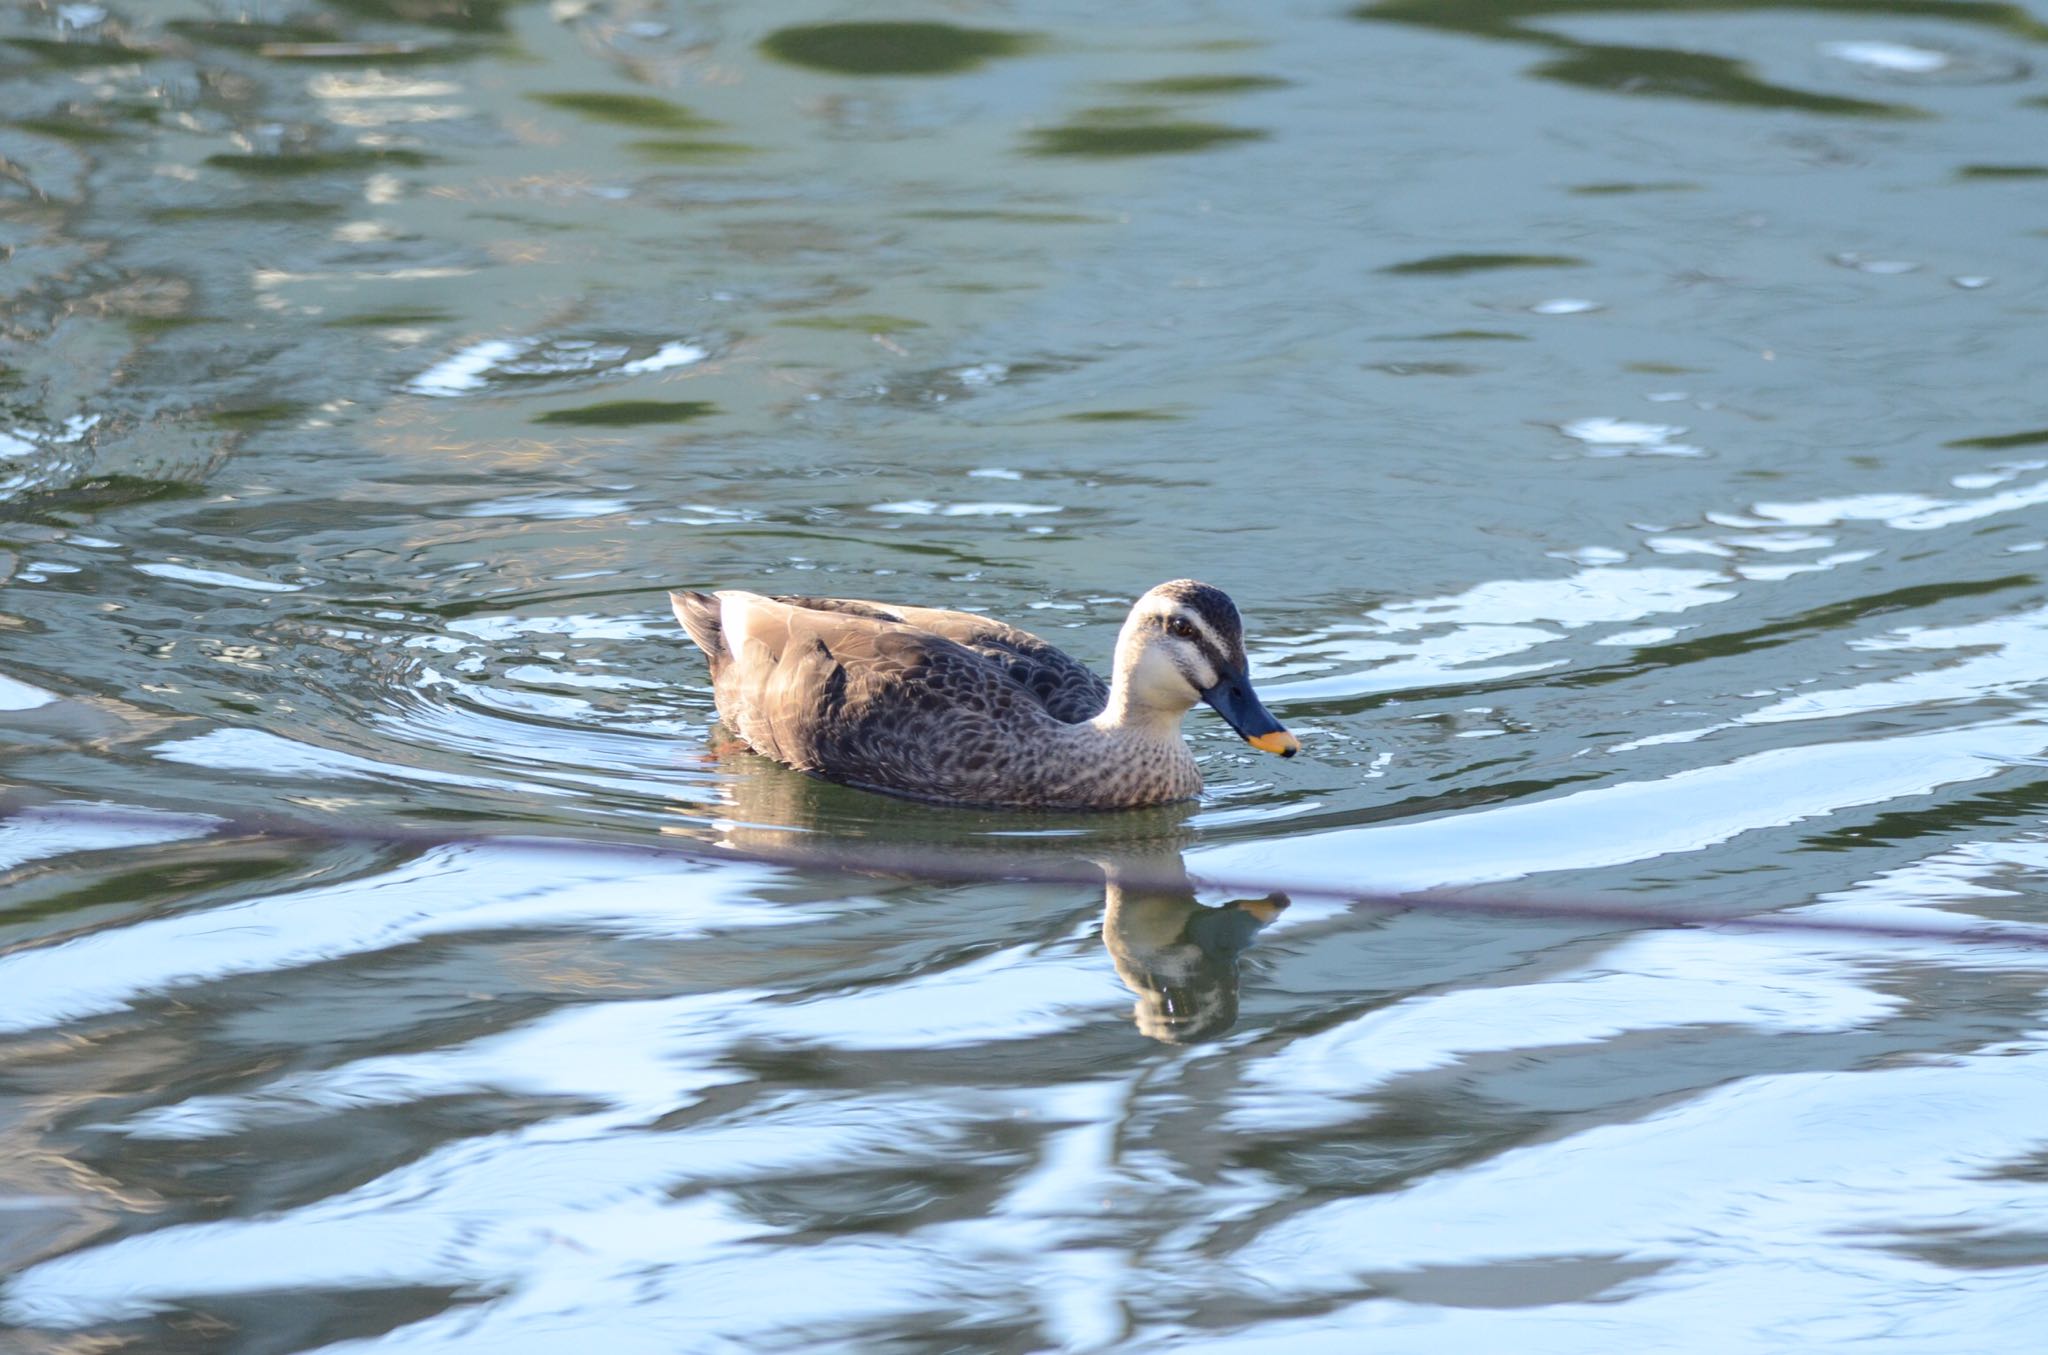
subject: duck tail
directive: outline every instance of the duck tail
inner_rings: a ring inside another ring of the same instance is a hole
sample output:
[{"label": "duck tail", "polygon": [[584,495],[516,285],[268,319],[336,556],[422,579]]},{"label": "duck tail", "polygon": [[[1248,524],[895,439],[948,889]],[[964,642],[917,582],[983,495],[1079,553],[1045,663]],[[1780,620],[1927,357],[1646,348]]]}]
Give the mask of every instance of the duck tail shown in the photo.
[{"label": "duck tail", "polygon": [[691,638],[711,661],[715,673],[726,657],[720,601],[715,595],[685,590],[671,592],[669,596],[674,614]]}]

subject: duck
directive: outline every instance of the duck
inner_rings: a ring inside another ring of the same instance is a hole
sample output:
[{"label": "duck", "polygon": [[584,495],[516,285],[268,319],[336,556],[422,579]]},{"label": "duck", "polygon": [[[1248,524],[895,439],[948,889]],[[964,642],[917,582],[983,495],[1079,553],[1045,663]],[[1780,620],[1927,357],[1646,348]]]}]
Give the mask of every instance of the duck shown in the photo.
[{"label": "duck", "polygon": [[1180,727],[1196,703],[1209,704],[1251,747],[1286,758],[1299,752],[1299,742],[1265,707],[1251,685],[1239,610],[1222,590],[1190,578],[1158,584],[1137,599],[1121,627],[1108,681],[1037,635],[977,613],[840,598],[683,590],[669,594],[675,617],[708,659],[718,716],[752,750],[802,772],[863,789],[954,805],[1057,810],[1131,809],[1191,799],[1202,790],[1203,778]]}]

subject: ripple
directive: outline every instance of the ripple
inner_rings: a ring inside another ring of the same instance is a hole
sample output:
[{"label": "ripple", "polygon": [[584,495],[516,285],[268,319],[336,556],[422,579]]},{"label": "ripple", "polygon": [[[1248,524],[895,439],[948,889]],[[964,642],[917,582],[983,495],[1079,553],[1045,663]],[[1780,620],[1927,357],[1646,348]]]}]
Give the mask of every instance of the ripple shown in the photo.
[{"label": "ripple", "polygon": [[1024,517],[1058,513],[1065,511],[1059,506],[1012,502],[968,502],[944,504],[928,500],[907,500],[871,505],[869,512],[917,516],[969,517]]},{"label": "ripple", "polygon": [[1191,856],[1191,866],[1235,878],[1256,878],[1292,870],[1333,887],[1365,885],[1355,863],[1370,860],[1372,885],[1399,892],[1451,888],[1632,864],[1703,851],[1741,837],[2001,775],[2009,769],[1986,755],[2037,754],[2048,742],[2032,714],[2020,719],[1984,721],[1938,732],[1781,748],[1656,779],[1607,786],[1425,822],[1296,835],[1282,849],[1265,843],[1221,846]]},{"label": "ripple", "polygon": [[1952,59],[1947,52],[1900,43],[1864,40],[1827,42],[1821,45],[1821,52],[1838,60],[1890,74],[1923,75],[1941,71],[1950,66]]},{"label": "ripple", "polygon": [[441,771],[324,748],[252,728],[222,728],[194,737],[160,744],[151,751],[165,762],[248,775],[282,778],[302,777],[321,781],[380,780],[404,783],[493,789],[517,793],[533,792],[540,788],[516,782]]},{"label": "ripple", "polygon": [[470,345],[424,371],[407,383],[408,389],[420,394],[447,396],[464,394],[485,387],[485,373],[525,352],[530,340],[487,340]]},{"label": "ripple", "polygon": [[633,505],[626,500],[611,498],[535,495],[527,495],[481,501],[467,506],[462,514],[469,517],[505,517],[542,520],[577,520],[594,517],[615,516],[632,511]]},{"label": "ripple", "polygon": [[1858,495],[1799,504],[1761,503],[1754,508],[1758,515],[1796,526],[1826,526],[1853,521],[1877,521],[1895,529],[1907,531],[1931,531],[2048,504],[2048,478],[2033,483],[1972,499],[1947,499],[1912,493],[1887,493]]},{"label": "ripple", "polygon": [[150,562],[134,565],[138,572],[157,577],[204,587],[227,588],[243,591],[273,593],[289,593],[302,591],[307,585],[283,583],[240,575],[217,569],[205,569],[176,563]]},{"label": "ripple", "polygon": [[1868,274],[1880,276],[1899,276],[1919,271],[1922,265],[1914,261],[1899,259],[1873,258],[1851,252],[1845,252],[1832,255],[1832,261],[1843,267]]},{"label": "ripple", "polygon": [[[212,830],[212,821],[189,814],[173,814],[106,803],[65,801],[11,810],[0,824],[0,870],[12,870],[27,863],[82,853],[182,841],[207,836]],[[118,811],[120,822],[94,822],[89,814],[94,808]],[[69,813],[76,808],[88,811],[84,816]]]},{"label": "ripple", "polygon": [[1827,41],[1819,45],[1820,54],[1854,69],[1861,77],[1896,85],[1942,86],[2008,83],[2025,80],[2032,74],[2032,63],[2012,52],[1956,46],[1869,39]]},{"label": "ripple", "polygon": [[[699,363],[710,357],[710,350],[700,344],[679,340],[648,341],[522,338],[482,340],[465,346],[404,383],[409,393],[438,397],[456,397],[515,382],[600,375],[627,377],[673,370]],[[640,349],[650,349],[637,358],[629,356]]]},{"label": "ripple", "polygon": [[1589,456],[1618,456],[1625,455],[1679,457],[1699,457],[1707,454],[1702,448],[1672,440],[1689,431],[1681,426],[1646,423],[1605,416],[1597,416],[1570,421],[1559,426],[1560,433],[1587,446]]}]

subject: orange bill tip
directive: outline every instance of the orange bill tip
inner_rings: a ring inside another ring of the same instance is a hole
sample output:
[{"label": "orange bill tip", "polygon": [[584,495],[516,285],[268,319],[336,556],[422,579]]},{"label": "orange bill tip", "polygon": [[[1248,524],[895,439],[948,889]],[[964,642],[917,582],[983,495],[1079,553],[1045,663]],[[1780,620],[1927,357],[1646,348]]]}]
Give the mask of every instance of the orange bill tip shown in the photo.
[{"label": "orange bill tip", "polygon": [[1299,750],[1299,743],[1295,736],[1284,729],[1247,738],[1246,742],[1257,749],[1283,757],[1293,757]]},{"label": "orange bill tip", "polygon": [[1237,901],[1234,906],[1256,919],[1261,926],[1269,924],[1289,905],[1285,898],[1269,897],[1261,899]]}]

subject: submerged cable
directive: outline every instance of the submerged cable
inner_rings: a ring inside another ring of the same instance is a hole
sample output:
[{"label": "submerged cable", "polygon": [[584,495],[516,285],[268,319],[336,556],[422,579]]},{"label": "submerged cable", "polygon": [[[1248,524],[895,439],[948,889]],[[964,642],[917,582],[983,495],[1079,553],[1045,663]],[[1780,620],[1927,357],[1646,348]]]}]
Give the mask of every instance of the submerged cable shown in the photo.
[{"label": "submerged cable", "polygon": [[[1374,908],[1504,919],[1594,922],[1646,928],[1701,928],[2048,950],[2048,927],[2007,924],[1932,924],[1776,913],[1719,914],[1702,910],[1595,899],[1509,898],[1443,891],[1401,892],[1311,880],[1253,879],[1160,864],[1157,857],[1098,848],[1061,858],[1049,853],[982,848],[937,850],[791,832],[788,846],[774,850],[668,837],[647,841],[512,832],[464,832],[398,825],[373,826],[263,814],[219,814],[59,802],[0,802],[0,827],[32,821],[120,831],[159,833],[183,827],[182,839],[229,837],[409,848],[483,847],[536,853],[686,861],[707,865],[741,863],[838,874],[881,875],[938,884],[1008,883],[1100,889],[1111,874],[1126,889],[1185,890],[1191,877],[1214,889],[1251,895],[1274,894],[1341,901]],[[90,851],[163,844],[162,836],[151,843],[110,843]]]}]

